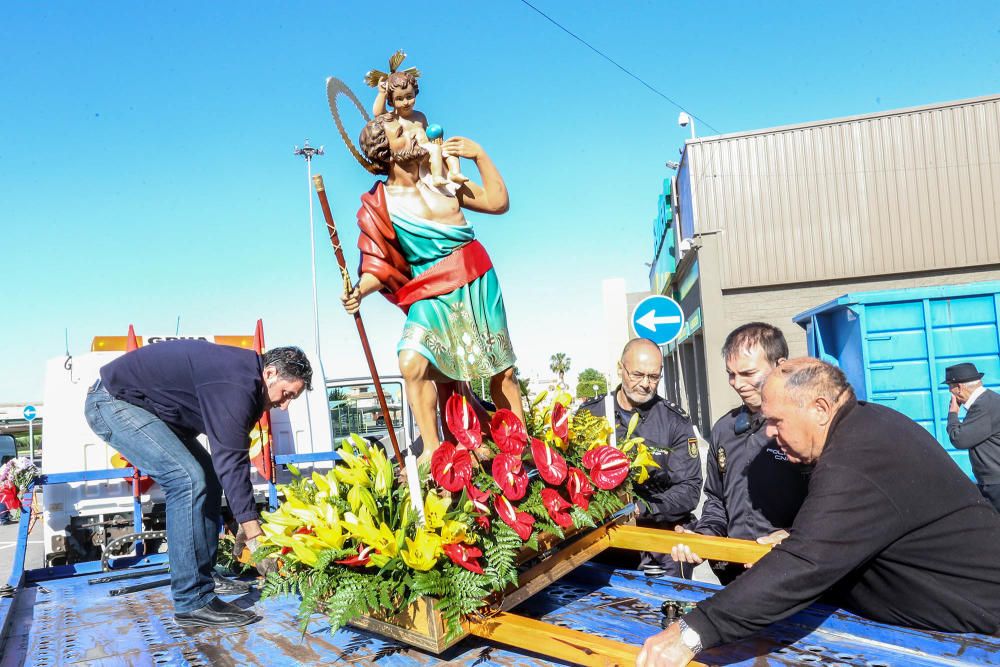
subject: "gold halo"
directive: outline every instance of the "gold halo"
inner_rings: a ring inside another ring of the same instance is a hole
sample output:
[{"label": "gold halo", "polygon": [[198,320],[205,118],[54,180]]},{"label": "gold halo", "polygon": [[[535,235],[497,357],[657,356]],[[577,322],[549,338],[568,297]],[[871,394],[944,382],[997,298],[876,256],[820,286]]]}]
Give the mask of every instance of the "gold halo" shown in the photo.
[{"label": "gold halo", "polygon": [[337,95],[342,94],[349,98],[359,112],[366,123],[370,121],[370,117],[352,90],[342,81],[334,77],[328,77],[327,82],[327,94],[330,109],[341,137],[348,149],[358,162],[371,174],[380,175],[378,169],[364,157],[346,132],[336,104]]}]

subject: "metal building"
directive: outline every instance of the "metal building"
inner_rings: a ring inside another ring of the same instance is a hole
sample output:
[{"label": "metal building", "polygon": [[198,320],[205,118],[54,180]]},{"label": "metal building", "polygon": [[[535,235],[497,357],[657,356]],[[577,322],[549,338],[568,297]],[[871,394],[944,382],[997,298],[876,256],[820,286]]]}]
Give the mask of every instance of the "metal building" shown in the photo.
[{"label": "metal building", "polygon": [[738,401],[728,385],[720,348],[729,330],[754,319],[775,324],[784,330],[794,356],[807,354],[804,332],[792,322],[792,316],[848,292],[954,284],[1000,278],[1000,94],[978,98],[844,118],[687,140],[675,180],[666,182],[655,229],[650,289],[679,299],[688,321],[680,340],[666,350],[667,392],[683,402],[703,431]]}]

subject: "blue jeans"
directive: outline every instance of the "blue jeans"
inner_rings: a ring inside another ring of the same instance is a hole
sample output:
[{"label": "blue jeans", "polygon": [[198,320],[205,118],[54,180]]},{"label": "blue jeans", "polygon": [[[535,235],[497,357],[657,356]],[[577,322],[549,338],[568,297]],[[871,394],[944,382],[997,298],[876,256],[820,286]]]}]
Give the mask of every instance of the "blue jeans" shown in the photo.
[{"label": "blue jeans", "polygon": [[161,486],[166,498],[166,527],[172,591],[175,613],[187,613],[207,605],[215,596],[212,574],[216,560],[221,514],[222,489],[213,467],[210,455],[195,437],[180,438],[160,419],[146,410],[115,398],[98,382],[88,392],[85,407],[86,419],[95,433]]}]

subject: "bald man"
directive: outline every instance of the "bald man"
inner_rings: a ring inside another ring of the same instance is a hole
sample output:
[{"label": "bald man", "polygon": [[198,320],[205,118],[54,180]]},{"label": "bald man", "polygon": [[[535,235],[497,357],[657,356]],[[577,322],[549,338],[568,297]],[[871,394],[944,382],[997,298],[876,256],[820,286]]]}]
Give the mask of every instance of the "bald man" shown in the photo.
[{"label": "bald man", "polygon": [[[631,419],[638,413],[639,421],[633,435],[643,437],[654,459],[661,467],[650,469],[650,478],[643,484],[635,487],[640,500],[638,521],[640,525],[668,529],[693,520],[693,511],[698,504],[702,481],[698,443],[687,415],[681,408],[657,394],[657,388],[662,377],[663,361],[661,349],[649,339],[637,338],[626,344],[617,367],[621,383],[614,391],[616,433],[619,440],[625,437]],[[692,566],[672,561],[669,554],[642,552],[639,567],[651,576],[665,575],[690,578]],[[580,409],[605,417],[605,396],[601,395],[582,404]]]},{"label": "bald man", "polygon": [[814,358],[788,360],[769,375],[764,384],[762,410],[767,420],[767,430],[793,463],[813,465],[807,496],[790,529],[790,536],[727,587],[702,602],[682,620],[646,641],[637,665],[686,665],[701,649],[739,640],[803,609],[819,598],[879,622],[928,630],[993,634],[1000,630],[1000,517],[930,434],[909,418],[884,406],[858,401],[841,370]]}]

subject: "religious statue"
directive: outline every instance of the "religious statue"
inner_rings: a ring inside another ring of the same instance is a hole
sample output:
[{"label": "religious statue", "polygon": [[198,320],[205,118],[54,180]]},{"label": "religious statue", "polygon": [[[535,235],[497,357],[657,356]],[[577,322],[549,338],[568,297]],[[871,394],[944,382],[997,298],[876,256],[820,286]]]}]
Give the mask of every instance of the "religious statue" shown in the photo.
[{"label": "religious statue", "polygon": [[451,172],[449,187],[441,187],[441,175],[435,178],[424,126],[427,119],[413,109],[417,71],[396,72],[402,53],[390,61],[390,74],[369,72],[368,82],[386,82],[378,97],[389,96],[395,112],[378,114],[366,123],[359,138],[365,166],[372,173],[386,176],[365,193],[357,217],[361,232],[358,243],[361,254],[358,284],[341,299],[348,313],[357,312],[362,299],[378,291],[407,314],[397,350],[399,365],[416,422],[425,446],[421,459],[428,460],[440,443],[436,407],[454,393],[466,396],[474,406],[479,406],[467,383],[488,377],[492,399],[498,408],[510,409],[524,422],[521,394],[513,372],[515,359],[499,282],[490,258],[463,214],[463,209],[489,214],[502,214],[510,208],[506,185],[486,151],[475,140],[453,136],[440,143],[441,155],[472,160],[480,173],[482,184]]}]

